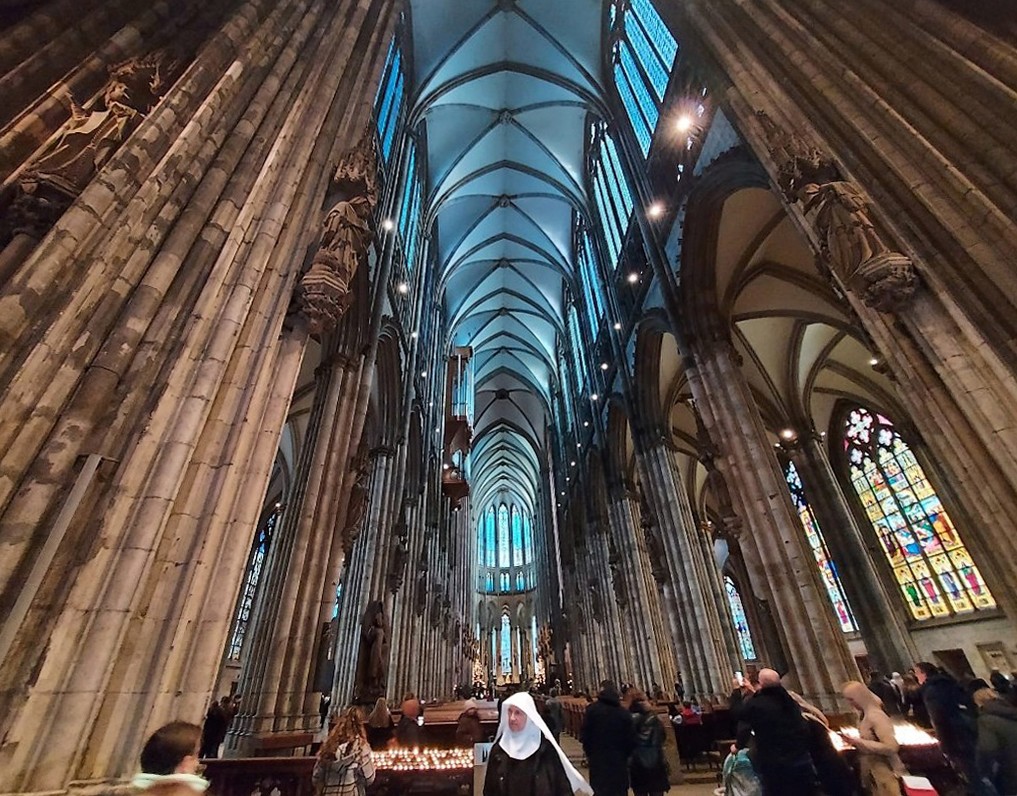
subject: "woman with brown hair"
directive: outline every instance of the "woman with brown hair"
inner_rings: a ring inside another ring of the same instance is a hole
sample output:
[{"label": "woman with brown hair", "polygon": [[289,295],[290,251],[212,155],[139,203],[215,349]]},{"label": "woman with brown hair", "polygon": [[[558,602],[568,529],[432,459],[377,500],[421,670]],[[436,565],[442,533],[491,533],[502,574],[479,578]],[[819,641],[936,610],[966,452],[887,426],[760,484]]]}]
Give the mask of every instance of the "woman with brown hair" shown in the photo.
[{"label": "woman with brown hair", "polygon": [[370,748],[364,730],[361,713],[357,707],[350,707],[344,712],[319,751],[312,775],[312,782],[316,796],[364,796],[366,789],[375,779],[375,768]]},{"label": "woman with brown hair", "polygon": [[379,697],[366,721],[366,730],[369,743],[372,750],[384,750],[389,744],[393,737],[394,728],[395,724],[385,698]]}]

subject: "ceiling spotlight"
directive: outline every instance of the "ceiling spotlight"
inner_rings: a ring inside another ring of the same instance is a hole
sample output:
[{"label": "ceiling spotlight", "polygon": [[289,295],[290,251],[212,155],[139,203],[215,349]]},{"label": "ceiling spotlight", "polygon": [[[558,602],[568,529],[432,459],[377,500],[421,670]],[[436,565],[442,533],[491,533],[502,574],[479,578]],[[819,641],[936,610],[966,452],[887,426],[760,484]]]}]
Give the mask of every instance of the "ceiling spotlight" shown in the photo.
[{"label": "ceiling spotlight", "polygon": [[382,225],[383,230],[388,231],[393,230],[395,225],[392,219],[387,218],[383,220]]},{"label": "ceiling spotlight", "polygon": [[615,322],[613,327],[615,331],[620,331],[622,328],[622,324],[619,322]]},{"label": "ceiling spotlight", "polygon": [[879,364],[879,360],[877,357],[873,357],[869,359],[869,365],[874,367],[878,365]]},{"label": "ceiling spotlight", "polygon": [[403,295],[407,294],[409,290],[409,286],[407,282],[402,281],[397,284],[397,291]]},{"label": "ceiling spotlight", "polygon": [[633,271],[628,274],[627,280],[631,285],[639,281],[639,274]]},{"label": "ceiling spotlight", "polygon": [[606,371],[607,371],[609,367],[608,363],[604,362],[602,362],[600,366],[601,370]]},{"label": "ceiling spotlight", "polygon": [[584,421],[584,427],[588,427],[589,425],[589,421]]},{"label": "ceiling spotlight", "polygon": [[581,443],[578,443],[577,441],[577,448],[581,449]]},{"label": "ceiling spotlight", "polygon": [[781,438],[785,440],[792,440],[796,435],[794,430],[789,428],[784,428],[780,433]]},{"label": "ceiling spotlight", "polygon": [[570,466],[573,466],[573,468],[576,464],[577,463],[573,460],[571,461],[570,462]]},{"label": "ceiling spotlight", "polygon": [[590,397],[592,401],[596,401],[599,399],[599,395],[597,393],[593,393]]},{"label": "ceiling spotlight", "polygon": [[655,202],[647,208],[647,216],[650,218],[659,218],[664,212],[664,206],[662,202]]},{"label": "ceiling spotlight", "polygon": [[675,127],[679,133],[686,133],[690,131],[694,123],[694,121],[691,115],[686,113],[680,116],[676,121]]}]

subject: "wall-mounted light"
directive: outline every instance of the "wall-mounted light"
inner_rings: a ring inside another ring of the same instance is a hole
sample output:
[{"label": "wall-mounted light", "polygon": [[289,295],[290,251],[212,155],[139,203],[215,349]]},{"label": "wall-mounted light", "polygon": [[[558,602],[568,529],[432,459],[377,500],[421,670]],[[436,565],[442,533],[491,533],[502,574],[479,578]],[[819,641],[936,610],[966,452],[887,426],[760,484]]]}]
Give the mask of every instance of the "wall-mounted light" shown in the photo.
[{"label": "wall-mounted light", "polygon": [[395,226],[394,222],[391,218],[387,218],[382,221],[382,226],[383,230],[388,231],[393,230]]},{"label": "wall-mounted light", "polygon": [[678,117],[675,123],[676,130],[680,133],[688,133],[692,128],[694,124],[694,120],[690,114],[686,113]]},{"label": "wall-mounted light", "polygon": [[664,204],[661,202],[653,202],[647,209],[647,216],[650,218],[658,218],[662,216],[664,212]]},{"label": "wall-mounted light", "polygon": [[633,284],[639,281],[639,274],[636,272],[630,272],[627,277],[627,281],[631,284]]},{"label": "wall-mounted light", "polygon": [[419,337],[419,333],[417,331],[413,331],[410,335],[411,339],[416,339]]},{"label": "wall-mounted light", "polygon": [[596,401],[599,399],[599,395],[597,393],[593,393],[590,397],[592,401]]},{"label": "wall-mounted light", "polygon": [[619,322],[615,322],[613,327],[615,331],[620,331],[622,328],[622,324]]},{"label": "wall-mounted light", "polygon": [[794,430],[790,428],[786,428],[782,430],[781,429],[780,434],[781,438],[787,441],[793,440],[795,438],[796,434]]},{"label": "wall-mounted light", "polygon": [[405,295],[409,292],[409,287],[408,282],[402,281],[397,284],[397,290],[401,295]]},{"label": "wall-mounted light", "polygon": [[879,360],[877,357],[873,357],[869,359],[869,365],[874,367],[878,365],[879,364]]}]

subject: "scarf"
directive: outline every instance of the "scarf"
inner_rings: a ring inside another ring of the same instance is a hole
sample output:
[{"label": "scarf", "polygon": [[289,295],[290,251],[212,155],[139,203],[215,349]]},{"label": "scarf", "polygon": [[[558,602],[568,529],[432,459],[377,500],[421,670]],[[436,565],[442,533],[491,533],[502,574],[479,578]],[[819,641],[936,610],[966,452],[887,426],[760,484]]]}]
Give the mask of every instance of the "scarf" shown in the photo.
[{"label": "scarf", "polygon": [[[513,759],[520,760],[528,758],[538,750],[543,739],[547,740],[555,750],[561,762],[573,792],[589,793],[593,791],[583,777],[572,764],[554,738],[538,711],[532,697],[527,693],[521,692],[512,695],[504,701],[502,714],[495,742]],[[526,727],[516,733],[508,727],[508,707],[515,707],[527,715]]]},{"label": "scarf", "polygon": [[131,785],[139,790],[146,790],[154,786],[165,784],[178,783],[186,786],[198,793],[202,793],[207,790],[210,784],[208,780],[195,774],[178,773],[162,775],[141,772],[132,779]]}]

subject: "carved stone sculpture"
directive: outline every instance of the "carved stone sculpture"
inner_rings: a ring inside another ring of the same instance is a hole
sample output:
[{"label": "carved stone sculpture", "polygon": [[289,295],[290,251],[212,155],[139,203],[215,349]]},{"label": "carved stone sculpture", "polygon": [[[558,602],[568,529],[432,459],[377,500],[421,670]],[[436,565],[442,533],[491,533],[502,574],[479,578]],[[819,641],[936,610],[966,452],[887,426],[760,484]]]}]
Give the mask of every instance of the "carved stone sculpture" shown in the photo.
[{"label": "carved stone sculpture", "polygon": [[604,619],[604,609],[603,600],[597,583],[590,583],[589,586],[590,601],[594,619],[599,623],[603,623]]},{"label": "carved stone sculpture", "polygon": [[372,131],[368,129],[360,141],[337,166],[333,184],[342,196],[325,216],[319,248],[315,253],[310,267],[301,279],[299,291],[301,307],[308,320],[310,333],[320,335],[333,330],[351,301],[350,286],[358,268],[366,261],[368,250],[374,236],[371,221],[377,198],[376,176],[377,172],[375,145]]},{"label": "carved stone sculpture", "polygon": [[393,550],[388,573],[387,574],[387,582],[388,588],[391,593],[395,594],[403,584],[406,566],[409,555],[409,550],[408,537],[405,533],[405,526],[403,528],[404,533],[398,536],[396,544]]},{"label": "carved stone sculpture", "polygon": [[371,701],[385,695],[387,683],[388,649],[388,625],[381,601],[372,601],[366,609],[362,623],[360,650],[357,675],[357,688],[358,700]]},{"label": "carved stone sculpture", "polygon": [[101,99],[85,109],[71,98],[71,116],[56,136],[28,166],[9,190],[11,194],[0,206],[7,206],[0,231],[0,243],[19,233],[41,238],[138,126],[160,99],[181,66],[180,62],[173,61],[161,50],[149,55],[130,59],[111,68]]},{"label": "carved stone sculpture", "polygon": [[857,185],[844,179],[835,163],[802,137],[783,130],[764,111],[758,111],[757,116],[764,134],[768,150],[777,167],[779,186],[788,202],[798,204],[815,229],[819,242],[823,261],[847,288],[857,293],[866,305],[884,312],[898,311],[911,299],[918,285],[917,274],[910,259],[902,253],[890,250],[875,229],[867,199]]},{"label": "carved stone sculpture", "polygon": [[351,491],[343,537],[343,547],[345,554],[349,555],[354,544],[361,534],[368,507],[370,473],[365,458],[354,462],[355,481]]},{"label": "carved stone sculpture", "polygon": [[609,560],[609,567],[611,574],[612,585],[615,597],[615,601],[619,608],[624,609],[628,607],[628,594],[619,556],[612,556]]}]

